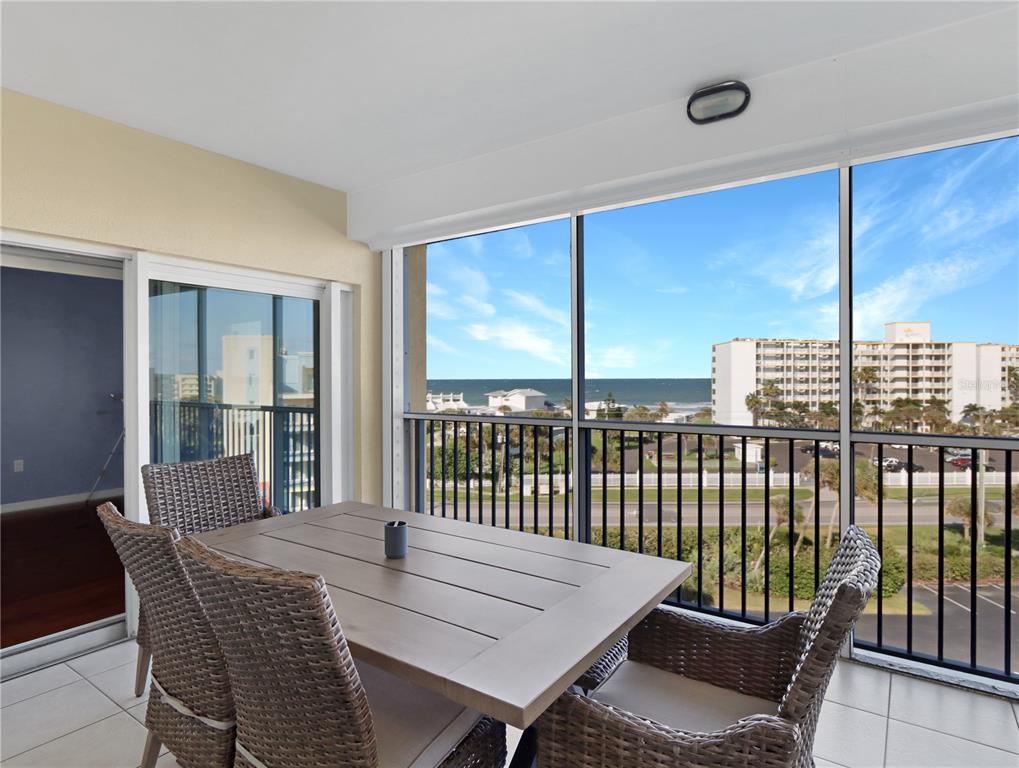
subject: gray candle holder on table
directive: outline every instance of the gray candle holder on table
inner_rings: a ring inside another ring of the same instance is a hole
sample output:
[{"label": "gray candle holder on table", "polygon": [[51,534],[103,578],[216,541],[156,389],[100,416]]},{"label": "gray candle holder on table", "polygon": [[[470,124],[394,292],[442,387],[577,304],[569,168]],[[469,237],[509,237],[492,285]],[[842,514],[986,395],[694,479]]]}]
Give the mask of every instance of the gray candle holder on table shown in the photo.
[{"label": "gray candle holder on table", "polygon": [[385,545],[385,556],[389,559],[400,559],[406,557],[408,549],[408,527],[405,521],[390,521],[385,524],[385,533],[384,537]]}]

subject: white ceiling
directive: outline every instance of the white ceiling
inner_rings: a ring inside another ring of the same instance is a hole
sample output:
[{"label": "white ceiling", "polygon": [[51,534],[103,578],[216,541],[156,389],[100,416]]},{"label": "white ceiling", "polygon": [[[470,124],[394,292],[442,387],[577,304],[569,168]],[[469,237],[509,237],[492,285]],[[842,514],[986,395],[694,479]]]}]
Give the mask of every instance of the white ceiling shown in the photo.
[{"label": "white ceiling", "polygon": [[2,3],[2,82],[4,86],[187,143],[347,191],[378,185],[680,99],[698,86],[731,77],[747,80],[1011,7],[1014,3],[952,2],[716,2],[655,3],[31,3]]}]

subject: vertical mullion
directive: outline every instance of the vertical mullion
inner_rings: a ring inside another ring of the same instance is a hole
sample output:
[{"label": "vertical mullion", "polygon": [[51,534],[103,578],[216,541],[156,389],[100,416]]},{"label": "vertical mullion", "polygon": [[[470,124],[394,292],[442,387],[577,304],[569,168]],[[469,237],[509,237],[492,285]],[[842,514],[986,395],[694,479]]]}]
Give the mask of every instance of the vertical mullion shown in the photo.
[{"label": "vertical mullion", "polygon": [[657,508],[657,548],[656,552],[657,556],[661,557],[663,548],[663,535],[662,531],[663,521],[663,482],[662,467],[663,461],[662,446],[663,438],[662,433],[660,430],[657,434]]},{"label": "vertical mullion", "polygon": [[971,508],[970,515],[970,666],[975,669],[977,662],[977,596],[977,533],[980,528],[977,518],[979,512],[977,503],[978,499],[977,478],[980,454],[977,448],[971,448],[970,483]]},{"label": "vertical mullion", "polygon": [[643,554],[644,550],[644,481],[643,458],[643,445],[644,431],[638,431],[638,438],[637,442],[638,448],[637,454],[638,474],[638,552]]},{"label": "vertical mullion", "polygon": [[788,534],[788,612],[794,612],[794,574],[795,564],[794,560],[795,524],[795,515],[796,507],[794,477],[794,459],[795,441],[791,438],[788,442],[788,475],[789,497]]},{"label": "vertical mullion", "polygon": [[602,429],[601,432],[602,486],[602,546],[607,546],[608,543],[607,538],[607,430]]},{"label": "vertical mullion", "polygon": [[764,537],[763,547],[764,551],[764,610],[765,622],[770,622],[770,438],[765,437],[764,442]]},{"label": "vertical mullion", "polygon": [[719,435],[717,451],[718,455],[719,516],[718,531],[718,542],[717,546],[719,563],[718,584],[718,606],[719,612],[724,612],[725,538],[725,461],[724,457],[725,449],[725,439],[724,435]]},{"label": "vertical mullion", "polygon": [[[677,516],[676,531],[677,561],[682,561],[683,557],[682,543],[683,487],[682,481],[683,475],[682,468],[685,450],[685,437],[682,433],[677,436],[677,452],[678,456],[677,469]],[[677,602],[682,602],[682,586],[677,588]]]},{"label": "vertical mullion", "polygon": [[[877,527],[878,551],[883,557],[883,532],[884,494],[883,443],[877,443]],[[876,643],[880,648],[883,644],[883,568],[878,570],[877,601],[876,634]]]},{"label": "vertical mullion", "polygon": [[703,575],[703,548],[704,544],[703,531],[703,434],[698,433],[697,438],[697,564],[698,591],[697,598],[698,609],[703,607],[704,588]]},{"label": "vertical mullion", "polygon": [[746,477],[747,437],[742,435],[741,443],[741,522],[741,616],[746,617],[747,611],[746,599],[747,591],[746,587],[747,573],[746,529],[747,523],[747,481]]}]

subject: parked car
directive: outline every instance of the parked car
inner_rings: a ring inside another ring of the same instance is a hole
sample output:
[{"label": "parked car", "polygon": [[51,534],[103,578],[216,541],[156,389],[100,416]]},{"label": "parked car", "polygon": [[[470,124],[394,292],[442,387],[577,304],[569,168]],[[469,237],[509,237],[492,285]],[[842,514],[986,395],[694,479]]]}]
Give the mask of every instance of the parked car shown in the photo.
[{"label": "parked car", "polygon": [[967,468],[971,466],[971,458],[966,456],[957,456],[947,461],[954,466],[963,468]]},{"label": "parked car", "polygon": [[904,462],[900,462],[899,470],[907,470],[910,472],[920,472],[924,471],[924,467],[922,465],[915,463]]},{"label": "parked car", "polygon": [[902,463],[899,459],[892,457],[885,457],[879,462],[878,458],[876,457],[872,459],[872,463],[875,467],[882,466],[887,471],[897,471]]}]

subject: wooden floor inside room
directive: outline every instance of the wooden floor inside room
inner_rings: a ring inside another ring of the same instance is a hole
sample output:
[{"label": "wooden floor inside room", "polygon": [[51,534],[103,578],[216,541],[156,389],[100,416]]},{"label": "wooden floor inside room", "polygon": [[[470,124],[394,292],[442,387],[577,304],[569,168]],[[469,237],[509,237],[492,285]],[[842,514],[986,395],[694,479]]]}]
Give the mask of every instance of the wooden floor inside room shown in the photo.
[{"label": "wooden floor inside room", "polygon": [[100,504],[109,500],[122,509],[124,498],[96,495],[86,506],[84,502],[4,513],[0,518],[0,647],[5,648],[122,613],[124,609],[124,576],[122,566],[94,510]]}]

